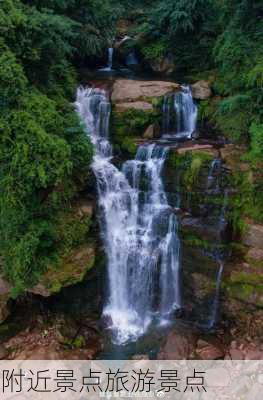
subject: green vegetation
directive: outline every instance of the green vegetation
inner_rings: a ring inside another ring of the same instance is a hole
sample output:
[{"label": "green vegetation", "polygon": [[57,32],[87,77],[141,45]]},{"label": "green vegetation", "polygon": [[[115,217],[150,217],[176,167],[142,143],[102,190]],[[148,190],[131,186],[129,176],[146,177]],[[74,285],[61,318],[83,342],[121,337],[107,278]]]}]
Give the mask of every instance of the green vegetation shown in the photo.
[{"label": "green vegetation", "polygon": [[135,143],[136,138],[142,138],[143,134],[149,125],[159,121],[160,117],[160,114],[158,110],[158,101],[156,107],[154,111],[148,110],[146,111],[133,109],[129,109],[126,111],[120,112],[113,110],[111,124],[111,129],[113,133],[114,138],[114,142],[116,151],[120,151],[124,152],[128,156],[132,156],[136,153],[137,147]]},{"label": "green vegetation", "polygon": [[[1,93],[0,110],[0,186],[5,189],[0,191],[0,252],[2,259],[2,274],[12,283],[14,295],[35,284],[51,263],[58,262],[62,249],[71,248],[79,238],[73,233],[71,238],[67,229],[60,232],[58,221],[62,209],[66,215],[76,193],[83,188],[88,176],[88,168],[93,151],[87,136],[71,104],[76,86],[76,74],[73,64],[78,49],[76,45],[82,26],[74,19],[68,17],[66,10],[72,2],[47,1],[43,2],[34,1],[2,0],[0,4],[0,89]],[[84,234],[83,228],[78,234]]]},{"label": "green vegetation", "polygon": [[[262,2],[258,0],[153,0],[135,1],[99,0],[0,0],[0,183],[1,187],[0,196],[0,253],[2,273],[13,285],[15,295],[36,283],[49,266],[58,263],[63,254],[69,254],[74,247],[80,246],[89,233],[90,221],[73,222],[70,218],[73,200],[86,185],[93,150],[86,133],[72,107],[80,67],[93,67],[102,61],[107,48],[116,34],[118,22],[121,18],[128,20],[136,49],[145,65],[169,55],[176,68],[175,80],[179,75],[191,79],[210,79],[215,97],[211,100],[200,102],[199,112],[200,126],[223,135],[233,142],[244,145],[244,152],[239,161],[249,166],[246,172],[234,171],[233,182],[238,194],[233,199],[233,225],[238,232],[243,229],[245,215],[262,222],[262,180],[263,132],[262,110],[263,60],[263,41]],[[135,138],[141,135],[150,124],[159,120],[158,104],[155,104],[157,112],[128,111],[121,114],[114,112],[112,122],[116,149],[130,155],[135,152]],[[194,190],[196,182],[208,160],[195,156],[187,161],[187,167],[182,180],[187,190]],[[60,229],[60,218],[65,218],[65,229]]]}]

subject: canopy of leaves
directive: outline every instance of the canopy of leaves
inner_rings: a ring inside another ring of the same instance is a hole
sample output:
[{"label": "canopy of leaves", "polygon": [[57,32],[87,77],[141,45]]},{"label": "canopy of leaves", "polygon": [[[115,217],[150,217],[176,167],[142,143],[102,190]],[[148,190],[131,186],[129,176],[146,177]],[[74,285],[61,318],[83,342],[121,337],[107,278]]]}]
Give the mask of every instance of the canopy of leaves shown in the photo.
[{"label": "canopy of leaves", "polygon": [[[75,44],[80,28],[80,23],[54,11],[63,11],[62,2],[22,2],[18,0],[2,0],[0,4],[0,89],[1,93],[0,110],[0,186],[4,189],[0,191],[0,254],[3,260],[2,272],[13,285],[15,293],[19,293],[26,287],[33,285],[51,261],[56,259],[58,238],[55,232],[57,216],[61,209],[68,210],[71,201],[88,177],[88,169],[92,156],[92,147],[87,135],[72,107],[72,89],[76,87],[76,76],[72,63],[74,55],[77,51]],[[66,1],[65,8],[74,3]]]}]

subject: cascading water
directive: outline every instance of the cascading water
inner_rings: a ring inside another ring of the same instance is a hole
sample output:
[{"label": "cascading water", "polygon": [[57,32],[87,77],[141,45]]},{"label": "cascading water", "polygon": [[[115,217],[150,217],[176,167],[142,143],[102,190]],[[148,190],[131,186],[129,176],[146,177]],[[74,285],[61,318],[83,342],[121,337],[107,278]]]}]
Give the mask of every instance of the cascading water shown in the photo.
[{"label": "cascading water", "polygon": [[208,328],[210,329],[214,327],[216,325],[218,317],[218,313],[220,296],[220,290],[223,272],[224,266],[223,262],[220,259],[219,262],[219,267],[216,279],[216,283],[215,296],[212,305],[212,311],[209,323],[208,324]]},{"label": "cascading water", "polygon": [[100,67],[100,71],[104,71],[107,72],[108,70],[108,72],[112,71],[113,63],[114,48],[113,47],[109,47],[111,48],[108,48],[108,54],[107,67],[101,68]]},{"label": "cascading water", "polygon": [[[220,159],[213,159],[211,163],[207,179],[207,190],[212,189],[215,191],[221,190],[220,189],[219,187],[218,176],[216,173],[219,169],[220,170],[222,162]],[[216,180],[216,185],[215,185],[214,184]],[[214,185],[215,187],[214,189]]]},{"label": "cascading water", "polygon": [[111,70],[113,65],[113,60],[114,48],[110,47],[112,48],[108,48],[108,66],[109,70]]},{"label": "cascading water", "polygon": [[164,138],[191,139],[193,134],[196,130],[197,116],[197,107],[194,102],[192,97],[191,88],[188,86],[181,86],[181,91],[167,95],[164,99],[163,106],[163,125],[162,123],[163,136]]},{"label": "cascading water", "polygon": [[[97,179],[99,203],[102,212],[101,219],[102,232],[108,260],[109,298],[103,312],[111,320],[116,342],[121,343],[134,339],[143,334],[154,318],[158,317],[161,323],[166,322],[172,312],[180,307],[179,272],[179,258],[180,244],[177,233],[178,225],[176,216],[168,204],[162,181],[162,171],[168,149],[164,147],[158,146],[152,144],[139,147],[135,159],[125,162],[121,172],[111,163],[111,146],[108,140],[108,131],[110,111],[110,104],[104,91],[99,89],[89,89],[79,88],[77,92],[76,108],[86,126],[96,150],[92,166]],[[157,287],[159,295],[155,295]]]}]

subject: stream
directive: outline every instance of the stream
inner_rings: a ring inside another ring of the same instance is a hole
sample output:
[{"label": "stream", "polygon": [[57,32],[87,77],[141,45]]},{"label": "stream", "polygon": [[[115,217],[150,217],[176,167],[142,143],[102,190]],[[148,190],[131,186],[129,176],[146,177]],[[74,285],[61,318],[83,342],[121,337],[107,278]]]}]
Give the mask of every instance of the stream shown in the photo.
[{"label": "stream", "polygon": [[[128,345],[151,332],[174,324],[176,313],[182,308],[181,289],[181,276],[180,238],[178,232],[178,218],[168,200],[163,183],[163,168],[170,147],[162,142],[191,139],[196,130],[197,108],[193,101],[190,88],[183,85],[181,91],[165,97],[163,104],[163,113],[162,136],[159,144],[147,143],[139,146],[134,159],[124,162],[120,170],[114,165],[112,147],[109,137],[109,125],[111,106],[108,94],[104,89],[85,87],[81,87],[77,90],[76,109],[85,124],[95,149],[95,153],[92,166],[97,182],[101,233],[107,258],[107,296],[104,302],[103,315],[107,323],[107,328],[111,333],[111,341],[117,346]],[[217,278],[215,298],[212,304],[212,315],[208,325],[211,329],[216,321],[222,266]],[[214,165],[212,165],[208,181],[212,179]]]}]

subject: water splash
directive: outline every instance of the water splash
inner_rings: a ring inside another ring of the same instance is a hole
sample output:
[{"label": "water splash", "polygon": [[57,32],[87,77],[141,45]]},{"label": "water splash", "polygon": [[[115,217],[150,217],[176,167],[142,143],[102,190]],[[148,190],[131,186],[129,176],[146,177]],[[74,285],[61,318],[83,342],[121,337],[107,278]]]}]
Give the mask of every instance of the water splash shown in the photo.
[{"label": "water splash", "polygon": [[[177,231],[178,227],[177,218],[168,204],[162,181],[162,172],[168,149],[154,144],[140,146],[134,160],[127,161],[119,171],[111,162],[112,149],[108,139],[110,104],[104,91],[99,89],[89,89],[79,88],[77,92],[76,109],[85,123],[96,151],[92,166],[97,179],[103,239],[108,260],[109,299],[104,309],[104,313],[111,321],[116,343],[124,343],[129,340],[134,340],[145,332],[157,314],[160,322],[167,321],[174,310],[180,308],[179,261],[180,244]],[[159,296],[155,296],[156,288],[159,288]]]}]

